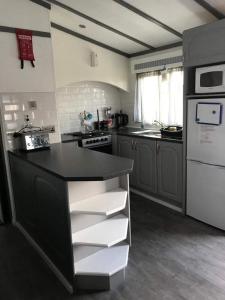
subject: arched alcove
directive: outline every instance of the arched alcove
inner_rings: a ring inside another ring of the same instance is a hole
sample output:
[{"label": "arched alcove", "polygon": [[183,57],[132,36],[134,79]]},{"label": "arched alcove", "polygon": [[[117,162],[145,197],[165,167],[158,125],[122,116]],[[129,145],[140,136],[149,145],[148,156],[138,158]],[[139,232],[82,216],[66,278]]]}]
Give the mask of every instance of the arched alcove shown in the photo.
[{"label": "arched alcove", "polygon": [[57,89],[56,94],[57,107],[60,129],[61,133],[65,133],[72,132],[80,130],[80,121],[79,114],[84,111],[89,112],[93,115],[93,121],[97,121],[97,109],[99,110],[100,120],[104,119],[104,107],[112,107],[112,113],[118,112],[122,109],[121,100],[121,96],[124,92],[123,90],[113,85],[104,82],[94,81],[80,81],[78,82],[70,82],[69,84]]}]

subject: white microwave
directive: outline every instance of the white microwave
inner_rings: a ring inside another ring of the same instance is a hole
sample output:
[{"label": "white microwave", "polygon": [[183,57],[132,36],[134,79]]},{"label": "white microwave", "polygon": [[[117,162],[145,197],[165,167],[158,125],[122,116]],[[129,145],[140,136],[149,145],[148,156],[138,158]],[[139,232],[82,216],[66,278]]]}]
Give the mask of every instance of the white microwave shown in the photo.
[{"label": "white microwave", "polygon": [[225,92],[225,64],[221,64],[223,65],[218,65],[210,66],[206,67],[196,68],[195,79],[195,93],[218,93]]}]

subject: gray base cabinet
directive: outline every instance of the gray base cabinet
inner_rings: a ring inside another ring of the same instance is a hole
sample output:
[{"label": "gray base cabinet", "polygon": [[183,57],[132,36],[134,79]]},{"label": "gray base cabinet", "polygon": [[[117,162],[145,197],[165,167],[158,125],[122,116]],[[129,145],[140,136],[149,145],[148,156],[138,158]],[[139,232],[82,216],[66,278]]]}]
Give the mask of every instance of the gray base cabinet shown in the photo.
[{"label": "gray base cabinet", "polygon": [[137,166],[134,149],[134,144],[133,139],[132,139],[129,137],[122,137],[118,136],[117,140],[118,154],[119,156],[132,159],[134,160],[134,164],[133,171],[130,175],[130,183],[132,186],[136,186],[136,164]]},{"label": "gray base cabinet", "polygon": [[145,191],[155,193],[157,192],[156,161],[156,144],[154,140],[140,139],[135,139],[134,142],[135,148],[136,176],[136,184],[137,188],[139,188]]},{"label": "gray base cabinet", "polygon": [[182,144],[174,143],[159,141],[157,144],[158,151],[157,149],[158,156],[157,154],[157,164],[158,194],[169,199],[173,200],[177,202],[181,202],[182,196]]},{"label": "gray base cabinet", "polygon": [[132,158],[134,161],[134,169],[130,179],[131,186],[148,194],[160,197],[161,199],[173,201],[171,202],[181,207],[182,201],[182,157],[183,145],[178,143],[141,138],[136,138],[125,136],[117,136],[118,150],[118,155],[123,157]]}]

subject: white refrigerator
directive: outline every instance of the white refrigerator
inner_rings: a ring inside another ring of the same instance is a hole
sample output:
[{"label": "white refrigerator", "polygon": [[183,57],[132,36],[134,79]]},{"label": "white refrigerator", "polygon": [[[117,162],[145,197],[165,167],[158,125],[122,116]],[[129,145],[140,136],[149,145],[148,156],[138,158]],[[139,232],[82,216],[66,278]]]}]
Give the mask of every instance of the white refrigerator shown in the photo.
[{"label": "white refrigerator", "polygon": [[187,215],[219,228],[225,230],[225,99],[217,98],[211,99],[201,99],[189,100],[188,107],[187,132]]}]

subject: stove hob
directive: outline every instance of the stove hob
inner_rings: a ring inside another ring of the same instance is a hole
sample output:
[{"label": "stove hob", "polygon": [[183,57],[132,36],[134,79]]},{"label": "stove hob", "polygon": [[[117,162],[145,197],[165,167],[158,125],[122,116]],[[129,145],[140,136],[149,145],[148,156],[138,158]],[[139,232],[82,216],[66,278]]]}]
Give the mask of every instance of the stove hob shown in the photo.
[{"label": "stove hob", "polygon": [[92,132],[85,133],[79,132],[68,133],[68,135],[73,135],[71,136],[79,137],[83,139],[86,139],[96,137],[106,136],[110,134],[106,132],[96,131],[94,131]]}]

